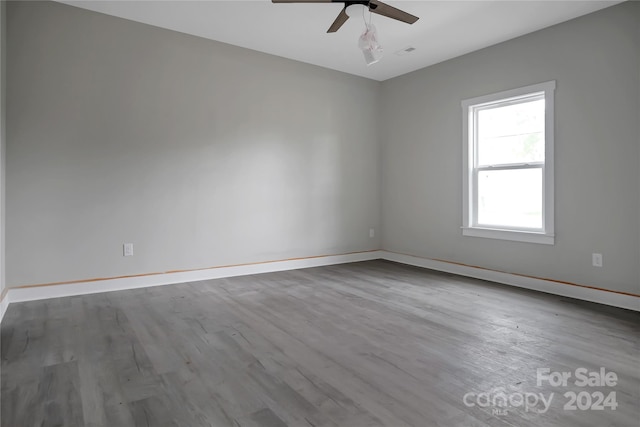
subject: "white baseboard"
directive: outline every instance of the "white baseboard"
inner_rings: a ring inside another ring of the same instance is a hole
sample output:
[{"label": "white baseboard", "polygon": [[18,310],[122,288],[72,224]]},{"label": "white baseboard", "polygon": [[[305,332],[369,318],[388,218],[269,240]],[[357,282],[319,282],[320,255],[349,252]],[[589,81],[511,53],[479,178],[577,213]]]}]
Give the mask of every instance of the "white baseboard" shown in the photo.
[{"label": "white baseboard", "polygon": [[490,281],[538,291],[612,306],[636,311],[640,311],[640,297],[622,294],[612,291],[600,290],[582,286],[565,284],[543,279],[529,277],[475,267],[467,266],[408,255],[385,251],[381,251],[383,259],[409,265]]},{"label": "white baseboard", "polygon": [[0,322],[10,303],[38,300],[140,288],[255,274],[290,270],[379,259],[383,259],[400,263],[519,287],[632,310],[640,312],[640,297],[586,287],[563,284],[552,281],[457,264],[380,250],[337,255],[333,255],[223,267],[181,272],[156,274],[135,277],[119,278],[43,286],[38,286],[10,289],[0,303]]},{"label": "white baseboard", "polygon": [[214,279],[264,273],[338,264],[380,259],[381,251],[368,251],[337,255],[332,255],[297,259],[230,266],[180,272],[156,274],[133,277],[119,278],[55,285],[11,288],[3,301],[3,304],[98,293],[157,286]]}]

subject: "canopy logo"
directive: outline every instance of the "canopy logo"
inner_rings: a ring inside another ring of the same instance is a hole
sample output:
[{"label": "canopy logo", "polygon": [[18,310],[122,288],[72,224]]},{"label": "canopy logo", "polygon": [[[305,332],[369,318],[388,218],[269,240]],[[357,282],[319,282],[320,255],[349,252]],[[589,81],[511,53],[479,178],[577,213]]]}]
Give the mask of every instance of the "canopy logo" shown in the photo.
[{"label": "canopy logo", "polygon": [[550,406],[554,396],[553,392],[546,399],[544,393],[520,392],[513,392],[507,393],[504,387],[498,387],[488,392],[474,393],[466,393],[463,398],[464,404],[469,407],[478,406],[484,408],[492,407],[492,414],[501,416],[508,415],[509,408],[518,408],[523,407],[525,412],[546,413]]},{"label": "canopy logo", "polygon": [[[617,374],[602,367],[595,371],[581,367],[571,371],[553,371],[549,368],[537,368],[536,373],[536,386],[548,388],[587,388],[583,391],[568,390],[562,393],[558,389],[563,405],[563,410],[572,411],[601,410],[616,410],[617,406],[616,392],[609,390],[617,385],[618,381]],[[509,414],[509,410],[518,409],[535,413],[546,413],[549,409],[556,396],[555,392],[546,393],[536,392],[508,391],[503,387],[498,387],[489,391],[477,393],[473,392],[466,393],[463,397],[463,403],[468,407],[491,408],[493,415],[504,416]],[[599,390],[592,391],[594,387]]]}]

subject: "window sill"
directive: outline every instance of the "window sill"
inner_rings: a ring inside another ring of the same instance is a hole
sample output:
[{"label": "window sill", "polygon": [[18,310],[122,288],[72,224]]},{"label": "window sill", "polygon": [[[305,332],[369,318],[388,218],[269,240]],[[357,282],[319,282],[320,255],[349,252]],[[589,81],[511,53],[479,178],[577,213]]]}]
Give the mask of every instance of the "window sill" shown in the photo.
[{"label": "window sill", "polygon": [[475,228],[463,227],[462,230],[464,236],[480,237],[485,238],[505,240],[521,242],[554,245],[555,241],[555,236],[551,234],[547,234],[539,232],[516,231],[493,229],[473,227]]}]

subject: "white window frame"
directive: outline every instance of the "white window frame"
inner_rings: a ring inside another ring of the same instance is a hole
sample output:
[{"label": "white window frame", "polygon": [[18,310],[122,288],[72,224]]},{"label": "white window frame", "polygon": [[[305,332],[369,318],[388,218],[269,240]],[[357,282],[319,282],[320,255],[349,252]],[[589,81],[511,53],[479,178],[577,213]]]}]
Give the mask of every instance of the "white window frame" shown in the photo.
[{"label": "white window frame", "polygon": [[[554,204],[554,97],[556,81],[549,81],[541,83],[464,100],[462,101],[463,123],[463,218],[462,232],[464,236],[469,236],[553,245],[555,241]],[[477,112],[486,106],[512,103],[536,94],[544,95],[545,103],[545,163],[533,162],[514,165],[496,166],[489,168],[493,170],[535,168],[542,168],[543,174],[543,190],[542,229],[530,229],[510,227],[489,227],[478,225],[477,219],[477,178],[479,169],[476,165],[477,161],[477,129],[476,122]]]}]

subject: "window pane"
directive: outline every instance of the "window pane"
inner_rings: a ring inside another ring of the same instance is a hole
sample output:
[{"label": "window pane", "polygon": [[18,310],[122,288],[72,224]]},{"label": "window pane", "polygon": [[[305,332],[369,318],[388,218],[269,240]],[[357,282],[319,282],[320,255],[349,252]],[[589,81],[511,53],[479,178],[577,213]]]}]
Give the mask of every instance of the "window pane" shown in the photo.
[{"label": "window pane", "polygon": [[478,225],[542,229],[542,168],[524,169],[481,171],[478,174]]},{"label": "window pane", "polygon": [[478,151],[478,161],[480,165],[522,163],[544,161],[544,135],[545,103],[544,99],[537,99],[530,101],[526,101],[515,104],[494,108],[481,109],[477,111],[478,125],[477,143]]}]

